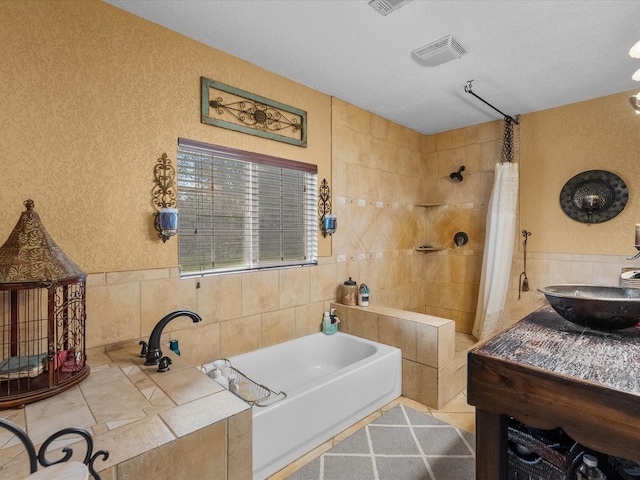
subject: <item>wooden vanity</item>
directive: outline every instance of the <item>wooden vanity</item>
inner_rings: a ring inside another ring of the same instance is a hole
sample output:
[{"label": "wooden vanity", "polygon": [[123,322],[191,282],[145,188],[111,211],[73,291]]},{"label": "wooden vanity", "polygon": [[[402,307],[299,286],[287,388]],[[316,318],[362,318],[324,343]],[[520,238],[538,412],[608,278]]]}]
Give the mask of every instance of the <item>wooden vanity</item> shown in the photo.
[{"label": "wooden vanity", "polygon": [[549,306],[545,306],[529,315],[510,328],[477,346],[468,353],[468,402],[476,407],[476,425],[477,453],[476,480],[507,480],[507,421],[510,416],[529,426],[542,429],[550,429],[560,426],[576,441],[594,450],[640,462],[640,327],[634,327],[614,332],[600,332],[584,328],[566,321]]}]

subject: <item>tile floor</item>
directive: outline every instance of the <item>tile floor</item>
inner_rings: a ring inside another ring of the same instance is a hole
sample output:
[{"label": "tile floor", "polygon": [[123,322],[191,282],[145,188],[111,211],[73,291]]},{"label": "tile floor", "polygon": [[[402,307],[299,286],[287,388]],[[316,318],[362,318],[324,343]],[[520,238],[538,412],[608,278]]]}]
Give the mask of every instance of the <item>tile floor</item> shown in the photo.
[{"label": "tile floor", "polygon": [[290,475],[317,457],[321,455],[378,417],[398,404],[402,404],[431,415],[436,418],[456,426],[461,429],[475,434],[475,412],[474,407],[467,404],[466,391],[464,391],[443,407],[438,410],[429,407],[405,397],[400,397],[363,419],[328,441],[324,443],[292,463],[270,477],[269,480],[283,480]]}]

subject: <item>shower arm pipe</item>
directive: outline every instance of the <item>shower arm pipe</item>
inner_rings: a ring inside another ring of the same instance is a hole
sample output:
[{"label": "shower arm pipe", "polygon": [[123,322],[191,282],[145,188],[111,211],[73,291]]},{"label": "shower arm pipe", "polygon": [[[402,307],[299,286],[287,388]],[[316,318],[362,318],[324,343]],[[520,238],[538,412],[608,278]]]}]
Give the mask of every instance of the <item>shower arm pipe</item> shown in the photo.
[{"label": "shower arm pipe", "polygon": [[509,120],[519,126],[519,121],[515,118],[511,116],[506,114],[485,100],[476,94],[472,90],[472,84],[471,86],[472,81],[468,81],[464,88],[465,92],[472,95],[481,101],[494,110],[501,114],[504,118]]}]

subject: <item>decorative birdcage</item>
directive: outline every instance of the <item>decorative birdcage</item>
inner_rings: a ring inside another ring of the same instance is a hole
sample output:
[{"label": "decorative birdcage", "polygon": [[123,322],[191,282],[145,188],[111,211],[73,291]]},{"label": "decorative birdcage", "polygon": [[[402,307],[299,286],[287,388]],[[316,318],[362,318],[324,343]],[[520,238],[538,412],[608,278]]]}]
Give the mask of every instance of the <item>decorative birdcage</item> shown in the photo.
[{"label": "decorative birdcage", "polygon": [[85,360],[85,326],[86,322],[85,301],[85,275],[73,261],[66,256],[45,230],[31,200],[25,200],[26,208],[9,237],[0,249],[0,408],[8,408],[36,401],[62,392],[75,385],[89,375],[89,368]]}]

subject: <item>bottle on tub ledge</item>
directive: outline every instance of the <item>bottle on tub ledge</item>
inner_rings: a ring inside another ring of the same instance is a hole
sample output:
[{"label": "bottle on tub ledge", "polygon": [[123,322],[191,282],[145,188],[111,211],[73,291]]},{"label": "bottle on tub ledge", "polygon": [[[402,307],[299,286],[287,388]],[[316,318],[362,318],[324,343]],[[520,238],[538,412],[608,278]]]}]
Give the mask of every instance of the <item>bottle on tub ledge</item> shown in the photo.
[{"label": "bottle on tub ledge", "polygon": [[322,324],[322,330],[324,334],[330,335],[335,334],[338,330],[338,325],[340,322],[339,318],[335,314],[335,309],[331,309],[331,312],[324,312]]},{"label": "bottle on tub ledge", "polygon": [[357,282],[350,277],[349,279],[343,283],[342,290],[342,304],[347,305],[357,305],[358,287]]},{"label": "bottle on tub ledge", "polygon": [[362,283],[359,288],[358,295],[358,305],[363,306],[368,306],[369,304],[369,287],[364,283]]}]

